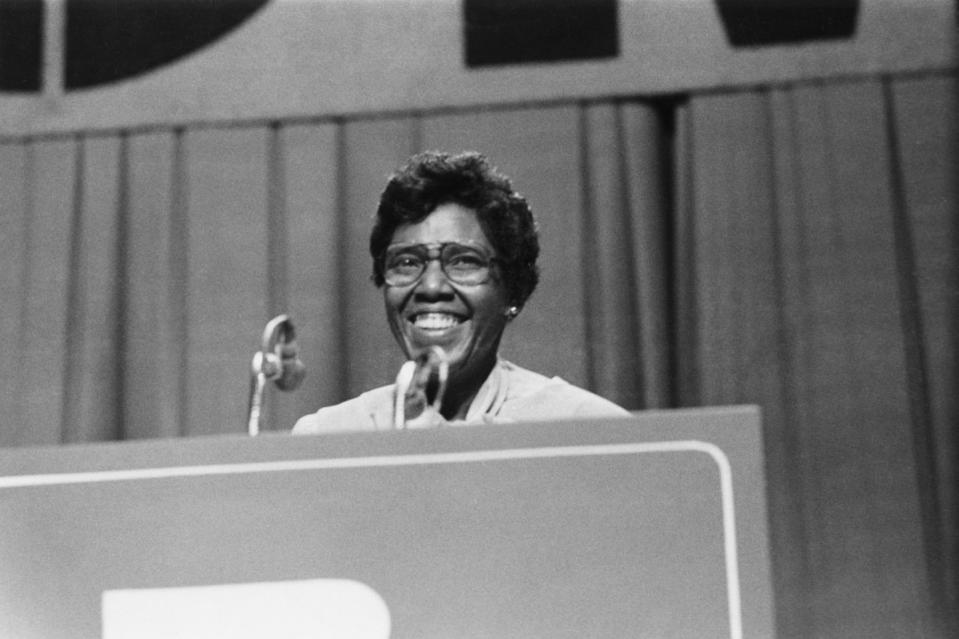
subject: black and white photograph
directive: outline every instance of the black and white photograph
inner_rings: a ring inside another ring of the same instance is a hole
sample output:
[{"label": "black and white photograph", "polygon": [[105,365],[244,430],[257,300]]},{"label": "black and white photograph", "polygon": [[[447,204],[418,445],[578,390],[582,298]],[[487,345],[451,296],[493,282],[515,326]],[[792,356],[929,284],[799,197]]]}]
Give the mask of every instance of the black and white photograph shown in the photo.
[{"label": "black and white photograph", "polygon": [[0,639],[949,639],[959,636],[959,10],[956,0],[0,0],[0,523]]}]

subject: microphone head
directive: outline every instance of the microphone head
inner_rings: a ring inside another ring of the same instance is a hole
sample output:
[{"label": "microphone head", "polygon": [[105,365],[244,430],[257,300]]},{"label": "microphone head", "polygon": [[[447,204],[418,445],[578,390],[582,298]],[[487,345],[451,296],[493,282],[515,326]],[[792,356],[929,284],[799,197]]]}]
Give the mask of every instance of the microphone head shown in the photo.
[{"label": "microphone head", "polygon": [[408,425],[435,425],[441,418],[440,413],[448,375],[448,357],[442,348],[435,346],[403,364],[397,377],[394,410],[394,428],[404,428]]},{"label": "microphone head", "polygon": [[434,346],[414,358],[417,366],[414,376],[414,386],[423,392],[427,404],[439,408],[445,392],[446,381],[448,374],[448,357],[443,349],[438,346]]},{"label": "microphone head", "polygon": [[280,391],[292,391],[299,387],[306,375],[306,368],[298,355],[298,346],[294,337],[292,326],[287,320],[288,331],[279,333],[278,340],[272,346],[274,351],[266,357],[276,363],[276,376],[269,377]]},{"label": "microphone head", "polygon": [[299,387],[306,375],[306,367],[297,356],[294,360],[284,359],[281,367],[282,375],[273,381],[277,388],[283,391],[293,391]]}]

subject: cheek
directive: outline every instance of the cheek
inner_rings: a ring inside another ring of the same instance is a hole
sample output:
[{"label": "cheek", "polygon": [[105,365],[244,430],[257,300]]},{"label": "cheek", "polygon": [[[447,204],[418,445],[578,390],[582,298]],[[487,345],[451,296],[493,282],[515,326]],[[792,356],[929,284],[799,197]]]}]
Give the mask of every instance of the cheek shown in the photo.
[{"label": "cheek", "polygon": [[403,302],[403,297],[396,294],[395,289],[384,289],[384,304],[385,312],[389,326],[394,335],[399,336],[402,329],[402,315],[401,311]]},{"label": "cheek", "polygon": [[506,324],[505,307],[505,302],[500,295],[493,295],[486,299],[483,303],[475,318],[477,321],[477,338],[486,343],[496,341],[505,328]]}]

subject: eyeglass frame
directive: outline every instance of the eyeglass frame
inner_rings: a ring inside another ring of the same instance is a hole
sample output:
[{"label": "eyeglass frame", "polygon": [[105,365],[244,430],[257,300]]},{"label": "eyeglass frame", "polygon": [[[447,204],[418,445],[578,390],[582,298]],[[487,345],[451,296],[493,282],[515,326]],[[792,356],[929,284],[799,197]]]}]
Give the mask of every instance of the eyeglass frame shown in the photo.
[{"label": "eyeglass frame", "polygon": [[[471,241],[450,241],[446,242],[420,243],[401,243],[387,246],[380,256],[382,275],[384,284],[393,287],[403,287],[412,286],[420,282],[426,271],[430,261],[439,261],[441,270],[448,281],[459,286],[478,286],[489,282],[492,277],[493,264],[506,264],[503,260],[493,255],[489,255],[490,251],[485,245]],[[443,258],[443,252],[447,246],[460,246],[475,251],[486,260],[486,273],[482,280],[472,282],[460,282],[447,271],[447,265]],[[414,249],[424,249],[426,253],[421,270],[416,278],[407,283],[397,284],[389,282],[387,259],[392,250],[407,250]]]}]

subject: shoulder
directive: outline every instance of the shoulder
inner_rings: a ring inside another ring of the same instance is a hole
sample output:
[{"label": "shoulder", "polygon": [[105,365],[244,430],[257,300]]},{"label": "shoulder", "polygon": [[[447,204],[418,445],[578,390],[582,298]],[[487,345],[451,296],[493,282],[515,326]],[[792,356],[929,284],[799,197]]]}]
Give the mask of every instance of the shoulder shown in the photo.
[{"label": "shoulder", "polygon": [[322,408],[316,412],[300,418],[295,424],[292,433],[297,434],[327,433],[341,431],[358,431],[381,430],[390,427],[390,417],[392,410],[393,386],[389,385],[368,391],[356,397],[338,404]]},{"label": "shoulder", "polygon": [[548,377],[522,368],[507,362],[510,390],[501,412],[502,417],[517,421],[534,421],[588,417],[629,417],[629,412],[616,404],[594,393],[574,385],[559,377]]}]

